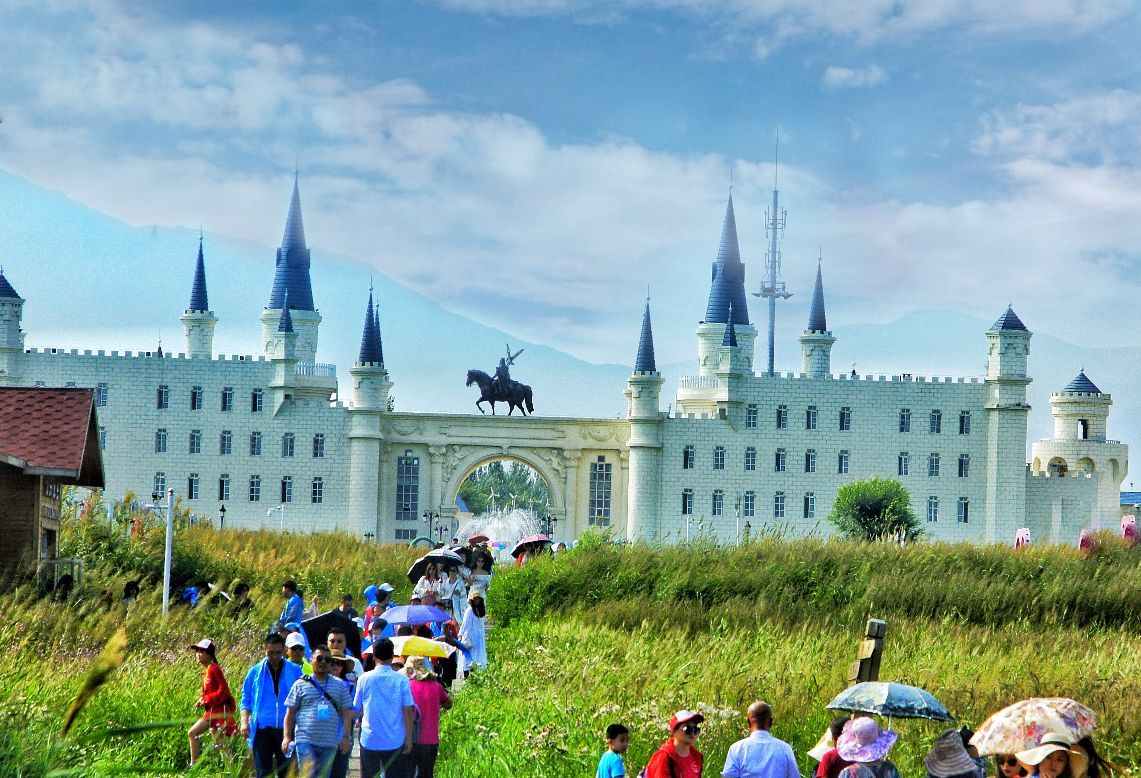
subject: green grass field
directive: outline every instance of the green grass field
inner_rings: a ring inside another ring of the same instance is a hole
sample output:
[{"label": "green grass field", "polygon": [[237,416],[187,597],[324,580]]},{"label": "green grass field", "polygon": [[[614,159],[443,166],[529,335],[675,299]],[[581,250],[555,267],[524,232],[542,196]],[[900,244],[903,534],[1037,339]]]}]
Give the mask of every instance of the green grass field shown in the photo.
[{"label": "green grass field", "polygon": [[[1133,774],[1141,774],[1141,725],[1134,713],[1141,697],[1141,551],[1107,541],[1090,557],[1062,548],[1011,549],[929,545],[907,547],[770,539],[731,550],[697,542],[686,548],[613,545],[594,538],[567,555],[498,573],[491,595],[490,671],[473,677],[444,718],[439,774],[446,777],[591,775],[603,745],[600,732],[612,721],[624,721],[634,734],[626,765],[634,775],[665,736],[664,723],[677,707],[698,708],[708,717],[699,745],[707,756],[706,775],[717,775],[729,743],[744,734],[744,707],[762,697],[776,706],[774,734],[792,743],[804,773],[815,764],[805,755],[831,718],[823,706],[842,688],[867,616],[889,621],[881,678],[921,685],[937,695],[962,722],[977,726],[992,710],[1027,696],[1060,694],[1079,698],[1100,714],[1097,742],[1113,762]],[[416,553],[404,547],[370,545],[342,535],[301,536],[194,529],[179,534],[175,569],[178,582],[250,582],[258,608],[237,622],[222,608],[175,609],[164,621],[155,580],[161,568],[161,537],[123,542],[92,523],[74,522],[68,529],[64,549],[88,558],[87,581],[66,603],[40,599],[27,583],[0,594],[0,650],[7,661],[0,663],[0,775],[99,775],[185,771],[189,753],[183,731],[193,717],[202,672],[184,646],[208,634],[222,646],[218,656],[233,688],[259,653],[261,633],[281,608],[276,588],[288,576],[332,606],[343,590],[357,595],[366,583],[391,580],[403,600],[412,588],[403,575]],[[126,658],[80,713],[70,734],[61,736],[63,718],[105,643],[123,626],[129,643]],[[902,736],[893,754],[904,775],[922,775],[921,760],[940,724],[893,721]],[[230,756],[212,752],[192,775],[243,775],[243,743],[235,739]],[[103,594],[140,575],[151,577],[130,613],[107,607]]]}]

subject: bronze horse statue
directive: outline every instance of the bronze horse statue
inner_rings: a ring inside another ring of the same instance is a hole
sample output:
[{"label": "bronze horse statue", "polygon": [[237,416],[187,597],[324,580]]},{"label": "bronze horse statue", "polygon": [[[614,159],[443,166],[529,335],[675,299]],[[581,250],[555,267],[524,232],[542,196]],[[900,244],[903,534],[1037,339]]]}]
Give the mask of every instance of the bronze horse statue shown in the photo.
[{"label": "bronze horse statue", "polygon": [[508,416],[518,407],[524,416],[534,412],[531,386],[513,380],[510,387],[505,391],[495,391],[492,387],[492,377],[483,371],[476,369],[467,370],[466,386],[470,386],[474,383],[479,385],[481,396],[476,402],[476,406],[482,413],[486,413],[481,404],[486,401],[491,404],[492,414],[495,415],[495,402],[506,402],[509,407]]}]

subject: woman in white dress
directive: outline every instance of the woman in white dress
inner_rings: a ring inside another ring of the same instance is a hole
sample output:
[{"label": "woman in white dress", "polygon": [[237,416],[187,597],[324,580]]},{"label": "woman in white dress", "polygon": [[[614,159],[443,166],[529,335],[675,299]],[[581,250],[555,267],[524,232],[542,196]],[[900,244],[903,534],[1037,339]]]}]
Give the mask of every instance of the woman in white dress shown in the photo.
[{"label": "woman in white dress", "polygon": [[460,659],[460,669],[466,678],[473,666],[484,670],[488,664],[484,618],[486,614],[484,599],[478,591],[472,591],[468,599],[468,607],[462,621],[459,635],[459,639],[470,655],[461,652]]},{"label": "woman in white dress", "polygon": [[429,562],[423,575],[415,586],[412,596],[423,600],[428,593],[432,594],[436,600],[440,600],[439,590],[441,582],[436,564]]},{"label": "woman in white dress", "polygon": [[446,604],[452,615],[458,621],[462,620],[465,613],[468,593],[466,584],[455,567],[449,567],[446,576],[442,581],[437,595],[440,603]]}]

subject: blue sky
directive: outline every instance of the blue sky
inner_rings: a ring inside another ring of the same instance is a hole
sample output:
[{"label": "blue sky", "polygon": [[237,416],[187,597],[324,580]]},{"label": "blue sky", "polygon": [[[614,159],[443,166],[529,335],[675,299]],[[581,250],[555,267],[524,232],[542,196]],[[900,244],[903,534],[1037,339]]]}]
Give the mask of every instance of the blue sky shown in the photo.
[{"label": "blue sky", "polygon": [[784,244],[784,277],[796,295],[780,312],[779,331],[792,338],[804,325],[818,251],[822,249],[830,323],[883,322],[920,307],[947,308],[991,319],[1010,301],[1029,326],[1089,346],[1135,342],[1141,236],[1141,61],[1135,54],[1141,28],[1133,3],[1122,0],[865,0],[465,0],[317,3],[2,0],[1,5],[0,166],[132,224],[183,225],[272,245],[280,240],[292,168],[300,160],[307,232],[319,263],[321,249],[344,253],[468,317],[596,361],[630,362],[646,285],[651,287],[660,359],[691,359],[731,175],[749,289],[760,280],[776,127],[781,133],[781,192],[790,217]]}]

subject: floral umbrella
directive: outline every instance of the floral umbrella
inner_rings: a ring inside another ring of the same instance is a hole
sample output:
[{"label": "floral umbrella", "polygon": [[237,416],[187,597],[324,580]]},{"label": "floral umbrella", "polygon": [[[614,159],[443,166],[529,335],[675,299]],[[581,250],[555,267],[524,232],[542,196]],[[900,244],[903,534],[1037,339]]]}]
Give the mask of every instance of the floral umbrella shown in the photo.
[{"label": "floral umbrella", "polygon": [[1096,726],[1095,714],[1087,707],[1069,698],[1031,698],[1011,705],[991,715],[979,728],[971,739],[970,744],[976,747],[980,755],[1010,754],[1037,747],[1044,736],[1051,733],[1061,735],[1072,743],[1091,733]]}]

